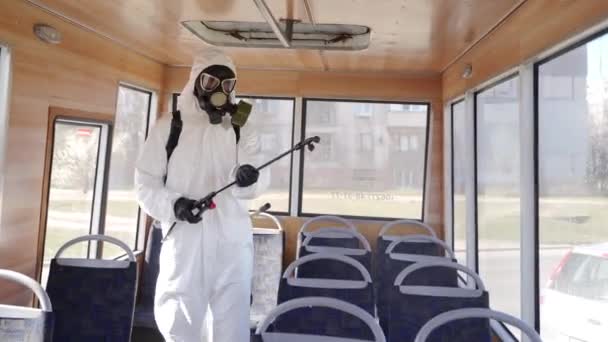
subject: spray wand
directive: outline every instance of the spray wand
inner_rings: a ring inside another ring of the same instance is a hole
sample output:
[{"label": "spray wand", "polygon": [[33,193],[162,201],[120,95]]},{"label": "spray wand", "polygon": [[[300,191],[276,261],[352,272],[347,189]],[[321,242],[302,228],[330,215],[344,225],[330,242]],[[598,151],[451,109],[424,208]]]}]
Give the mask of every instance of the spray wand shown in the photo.
[{"label": "spray wand", "polygon": [[[221,188],[208,194],[194,203],[194,207],[192,210],[192,214],[196,216],[201,216],[205,211],[216,208],[216,205],[213,200],[217,195],[227,190],[236,185],[236,181],[234,181]],[[313,136],[302,141],[295,145],[290,149],[279,155],[271,160],[256,168],[256,170],[260,171],[288,155],[290,155],[297,151],[301,150],[306,146],[311,153],[315,148],[315,143],[320,143],[320,137],[316,136]],[[171,233],[176,225],[175,221],[163,239],[164,242]]]}]

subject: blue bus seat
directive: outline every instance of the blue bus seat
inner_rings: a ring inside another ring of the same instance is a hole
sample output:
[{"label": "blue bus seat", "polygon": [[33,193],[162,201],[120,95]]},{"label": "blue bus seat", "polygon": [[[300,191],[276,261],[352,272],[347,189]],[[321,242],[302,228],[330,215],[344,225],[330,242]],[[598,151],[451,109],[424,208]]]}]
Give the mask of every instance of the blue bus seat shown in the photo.
[{"label": "blue bus seat", "polygon": [[[102,235],[87,235],[69,241],[60,248],[51,263],[47,291],[54,307],[55,321],[54,337],[56,341],[67,342],[85,341],[95,342],[99,341],[128,342],[130,339],[133,320],[137,278],[137,266],[133,253],[127,245],[113,237]],[[114,244],[125,250],[129,260],[70,259],[60,257],[64,250],[76,243],[91,240],[98,240]]]},{"label": "blue bus seat", "polygon": [[[419,262],[405,269],[398,275],[390,292],[388,336],[388,341],[413,342],[422,327],[435,316],[452,310],[466,308],[489,308],[489,296],[482,281],[477,274],[468,268],[456,263],[436,262]],[[434,286],[404,285],[404,281],[417,272],[429,268],[450,268],[467,273],[476,282],[477,288],[473,289],[465,288],[454,288]],[[488,319],[471,318],[457,321],[450,325],[450,331],[460,331],[467,337],[466,341],[490,342],[492,335]],[[455,342],[460,340],[452,339],[452,335],[435,334],[428,341],[438,342],[447,341]]]},{"label": "blue bus seat", "polygon": [[[328,226],[326,225],[321,226],[321,228],[334,228],[356,232],[357,230],[353,223],[340,217],[334,216],[318,216],[309,220],[303,224],[298,234],[297,246],[296,253],[298,253],[303,242],[313,231],[311,231],[313,225],[322,222],[332,222],[333,224]],[[315,246],[341,247],[346,248],[358,248],[359,242],[357,239],[350,235],[331,232],[323,236],[318,236],[309,244]]]},{"label": "blue bus seat", "polygon": [[[378,269],[375,270],[375,277],[374,281],[377,301],[378,316],[380,320],[380,324],[384,330],[385,334],[388,332],[388,311],[389,295],[395,279],[402,270],[418,262],[428,262],[432,261],[445,262],[455,262],[454,254],[450,247],[443,241],[433,237],[424,235],[405,235],[396,239],[386,248],[385,253],[381,256],[382,260],[376,263]],[[417,272],[408,279],[411,284],[416,285],[458,287],[458,270],[447,268],[427,268]],[[424,242],[446,251],[447,256],[431,256],[423,254],[405,254],[395,252],[401,244],[415,244],[419,242]]]},{"label": "blue bus seat", "polygon": [[[404,235],[392,235],[388,233],[397,226],[412,226],[423,229],[429,236],[437,238],[436,232],[428,225],[419,221],[411,220],[397,220],[385,224],[380,230],[377,241],[377,255],[381,256],[386,250],[389,245],[395,240],[403,236]],[[395,251],[396,253],[415,254],[420,254],[436,256],[441,255],[441,250],[437,248],[437,246],[431,243],[423,241],[400,244]],[[423,235],[418,233],[414,235]]]},{"label": "blue bus seat", "polygon": [[[307,297],[327,297],[334,298],[345,301],[358,306],[374,316],[375,310],[375,305],[371,275],[363,265],[348,256],[328,253],[316,253],[298,259],[288,266],[283,275],[279,289],[279,304],[296,298]],[[359,274],[359,280],[345,280],[314,278],[305,278],[300,276],[298,270],[300,266],[316,260],[321,261],[332,261],[341,263],[342,267],[351,268]],[[294,276],[294,272],[298,275]]]},{"label": "blue bus seat", "polygon": [[[305,239],[300,248],[299,257],[305,256],[320,252],[331,253],[342,255],[346,255],[360,262],[371,274],[372,270],[372,252],[370,244],[362,234],[356,231],[333,228],[323,228],[311,233]],[[353,272],[352,268],[345,268],[341,262],[330,260],[319,260],[306,263],[298,268],[298,275],[305,278],[317,278],[356,280],[360,277],[359,272]],[[316,238],[322,238],[332,233],[346,235],[354,237],[358,242],[358,247],[352,248],[312,245]]]},{"label": "blue bus seat", "polygon": [[303,297],[283,303],[273,310],[259,325],[253,340],[267,342],[361,342],[370,341],[385,342],[386,338],[374,317],[364,310],[357,306],[334,298],[318,297]]},{"label": "blue bus seat", "polygon": [[419,331],[414,341],[419,342],[436,341],[440,339],[458,342],[463,342],[474,341],[474,336],[469,335],[469,330],[463,330],[451,323],[462,320],[479,319],[491,319],[495,321],[506,323],[521,330],[528,338],[530,342],[542,342],[538,333],[530,326],[521,320],[510,315],[497,311],[481,308],[464,308],[445,312],[436,316],[425,324]]}]

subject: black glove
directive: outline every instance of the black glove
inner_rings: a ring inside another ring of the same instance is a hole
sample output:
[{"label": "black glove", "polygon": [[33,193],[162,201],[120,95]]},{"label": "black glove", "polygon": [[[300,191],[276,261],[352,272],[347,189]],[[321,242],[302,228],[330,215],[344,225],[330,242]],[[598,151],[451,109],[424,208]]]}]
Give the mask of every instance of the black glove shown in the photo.
[{"label": "black glove", "polygon": [[246,187],[256,183],[259,177],[259,172],[256,168],[248,164],[240,166],[237,170],[236,175],[236,184],[240,187]]},{"label": "black glove", "polygon": [[178,220],[182,221],[186,221],[189,223],[194,224],[200,222],[202,219],[201,215],[195,215],[191,212],[194,208],[194,205],[196,201],[182,197],[175,202],[174,206],[174,210],[175,216]]}]

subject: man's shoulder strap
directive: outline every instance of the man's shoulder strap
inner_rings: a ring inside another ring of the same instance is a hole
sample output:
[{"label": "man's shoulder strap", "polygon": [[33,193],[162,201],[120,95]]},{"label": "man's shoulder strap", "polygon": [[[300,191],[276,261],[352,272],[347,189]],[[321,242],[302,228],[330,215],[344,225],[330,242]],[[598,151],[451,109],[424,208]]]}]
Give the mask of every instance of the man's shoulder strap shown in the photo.
[{"label": "man's shoulder strap", "polygon": [[[179,138],[182,130],[183,124],[180,111],[172,111],[172,117],[169,136],[165,147],[166,151],[167,159],[167,170],[168,168],[168,164],[172,154],[178,144]],[[167,178],[166,173],[162,182],[166,183]]]},{"label": "man's shoulder strap", "polygon": [[236,141],[237,146],[240,140],[240,127],[237,125],[233,124],[232,126],[234,131],[236,140]]},{"label": "man's shoulder strap", "polygon": [[[172,112],[172,117],[169,136],[166,145],[167,163],[171,157],[173,152],[178,144],[180,135],[182,130],[183,124],[181,117],[181,113],[179,110]],[[240,127],[236,125],[233,125],[234,133],[235,131],[236,143],[238,144],[240,140]]]},{"label": "man's shoulder strap", "polygon": [[182,130],[183,125],[180,110],[172,112],[172,117],[169,136],[166,145],[167,162],[169,161],[173,152],[178,144],[180,135]]}]

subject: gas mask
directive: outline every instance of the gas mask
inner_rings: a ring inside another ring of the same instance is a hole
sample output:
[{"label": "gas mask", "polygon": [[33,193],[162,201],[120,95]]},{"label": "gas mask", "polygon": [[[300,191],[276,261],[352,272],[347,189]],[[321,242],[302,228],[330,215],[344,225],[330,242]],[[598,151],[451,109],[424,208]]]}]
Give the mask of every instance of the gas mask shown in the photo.
[{"label": "gas mask", "polygon": [[232,118],[232,124],[240,127],[245,124],[253,106],[244,101],[240,101],[238,105],[231,102],[231,94],[234,90],[236,83],[236,77],[233,71],[228,67],[221,65],[212,65],[202,71],[195,81],[194,94],[198,101],[200,108],[207,112],[211,124],[221,124],[226,113],[230,114]]}]

